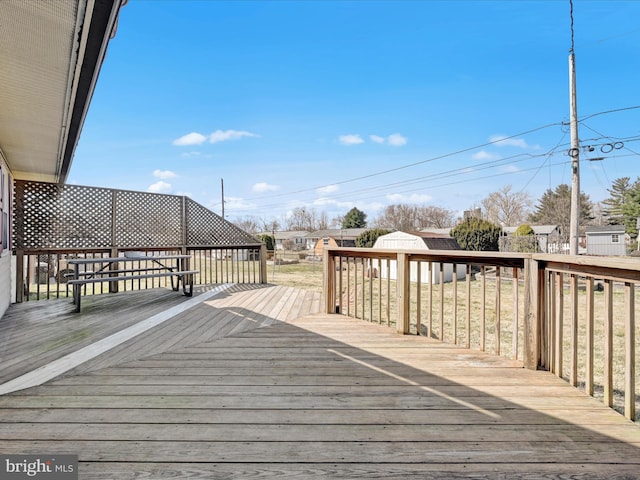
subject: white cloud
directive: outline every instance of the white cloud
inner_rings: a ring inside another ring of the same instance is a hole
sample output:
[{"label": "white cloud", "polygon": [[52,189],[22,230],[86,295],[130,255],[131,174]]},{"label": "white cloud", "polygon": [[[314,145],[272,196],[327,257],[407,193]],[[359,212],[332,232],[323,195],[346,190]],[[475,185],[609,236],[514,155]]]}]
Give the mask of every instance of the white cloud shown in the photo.
[{"label": "white cloud", "polygon": [[538,145],[529,145],[524,139],[520,138],[508,138],[503,135],[494,135],[489,138],[489,141],[500,147],[510,146],[525,149],[539,149],[542,148]]},{"label": "white cloud", "polygon": [[178,146],[200,145],[208,138],[203,135],[199,133],[195,132],[190,133],[185,135],[173,141],[172,144]]},{"label": "white cloud", "polygon": [[256,204],[246,202],[244,198],[238,197],[230,197],[226,196],[225,199],[225,217],[227,212],[233,210],[233,211],[246,210],[252,210],[256,208]]},{"label": "white cloud", "polygon": [[364,141],[361,137],[360,135],[354,134],[350,134],[346,135],[343,135],[339,136],[338,140],[340,144],[345,145],[355,145],[364,143]]},{"label": "white cloud", "polygon": [[340,188],[336,185],[326,185],[328,186],[321,187],[316,189],[316,192],[323,195],[329,194],[334,192],[338,190]]},{"label": "white cloud", "polygon": [[508,173],[514,173],[519,172],[522,170],[521,169],[514,165],[507,165],[502,167],[501,166],[501,171]]},{"label": "white cloud", "polygon": [[413,194],[409,195],[399,194],[387,194],[386,197],[388,200],[394,203],[423,203],[431,201],[433,198],[432,196],[425,194]]},{"label": "white cloud", "polygon": [[496,160],[501,158],[499,155],[482,150],[478,152],[473,154],[472,157],[473,160]]},{"label": "white cloud", "polygon": [[369,137],[372,142],[376,143],[381,144],[385,143],[385,138],[380,136],[374,135],[370,135]]},{"label": "white cloud", "polygon": [[254,184],[252,187],[252,191],[260,193],[278,190],[280,187],[276,185],[272,185],[265,182],[261,182]]},{"label": "white cloud", "polygon": [[161,170],[157,169],[153,171],[153,176],[157,178],[165,180],[167,179],[176,178],[177,174],[171,171],[167,170]]},{"label": "white cloud", "polygon": [[394,133],[396,134],[389,135],[387,138],[387,143],[392,146],[403,146],[407,144],[407,138],[398,133]]},{"label": "white cloud", "polygon": [[258,135],[247,131],[227,130],[217,130],[209,135],[209,142],[213,144],[214,143],[233,140],[238,140],[244,137],[258,137]]},{"label": "white cloud", "polygon": [[191,151],[193,152],[186,152],[181,154],[180,156],[185,158],[201,156],[201,153],[196,151]]},{"label": "white cloud", "polygon": [[149,186],[147,190],[148,192],[157,193],[170,193],[172,188],[171,184],[165,182],[161,180]]}]

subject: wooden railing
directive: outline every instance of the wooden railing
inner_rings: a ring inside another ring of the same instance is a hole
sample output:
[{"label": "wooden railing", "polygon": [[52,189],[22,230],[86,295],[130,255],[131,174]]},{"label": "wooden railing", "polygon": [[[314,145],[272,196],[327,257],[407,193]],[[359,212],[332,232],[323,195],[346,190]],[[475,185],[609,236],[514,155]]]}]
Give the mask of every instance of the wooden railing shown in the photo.
[{"label": "wooden railing", "polygon": [[[153,248],[135,249],[151,256],[157,256],[182,253],[191,255],[190,268],[199,272],[194,278],[194,284],[199,285],[226,283],[266,283],[267,276],[266,261],[266,251],[263,245],[258,244],[251,246],[233,246],[221,247],[201,246],[197,247]],[[23,301],[70,297],[72,288],[67,284],[72,271],[67,264],[68,260],[74,258],[96,258],[121,256],[131,249],[83,249],[77,250],[56,250],[16,251],[16,284],[24,287],[17,290],[17,302]],[[170,286],[167,278],[148,279],[122,282],[104,282],[86,285],[87,294],[98,294],[117,291],[137,290]],[[146,266],[141,264],[132,268],[143,268]]]},{"label": "wooden railing", "polygon": [[628,418],[635,419],[638,394],[636,342],[640,335],[635,324],[635,284],[640,282],[640,260],[566,256],[560,255],[451,251],[401,251],[338,248],[326,250],[324,267],[326,312],[342,314],[393,327],[400,333],[425,335],[434,339],[513,358],[527,368],[548,370],[592,395],[601,397],[605,404],[623,411]]}]

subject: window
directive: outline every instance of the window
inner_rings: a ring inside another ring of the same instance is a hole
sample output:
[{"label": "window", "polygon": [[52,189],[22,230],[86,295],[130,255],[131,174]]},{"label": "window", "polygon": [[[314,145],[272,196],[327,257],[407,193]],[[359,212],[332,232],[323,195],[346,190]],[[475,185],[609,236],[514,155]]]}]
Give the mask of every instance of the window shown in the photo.
[{"label": "window", "polygon": [[619,244],[619,234],[612,234],[611,237],[611,243],[617,244],[618,242]]}]

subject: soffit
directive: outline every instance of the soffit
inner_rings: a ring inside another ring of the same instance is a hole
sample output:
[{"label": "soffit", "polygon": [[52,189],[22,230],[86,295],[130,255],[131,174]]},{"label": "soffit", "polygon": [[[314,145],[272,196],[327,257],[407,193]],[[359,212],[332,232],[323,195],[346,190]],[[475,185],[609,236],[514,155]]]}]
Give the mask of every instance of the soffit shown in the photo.
[{"label": "soffit", "polygon": [[16,179],[63,182],[66,178],[109,38],[115,27],[121,0],[1,0],[0,5],[0,104],[0,149]]}]

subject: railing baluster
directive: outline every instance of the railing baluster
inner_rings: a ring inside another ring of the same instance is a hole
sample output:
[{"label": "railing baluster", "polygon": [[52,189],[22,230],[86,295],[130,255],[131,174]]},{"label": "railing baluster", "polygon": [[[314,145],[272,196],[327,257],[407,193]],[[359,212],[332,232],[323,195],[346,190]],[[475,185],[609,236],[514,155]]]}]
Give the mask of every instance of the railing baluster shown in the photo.
[{"label": "railing baluster", "polygon": [[351,316],[351,257],[346,257],[347,263],[347,288],[346,293],[347,299],[346,297],[347,309],[347,316]]},{"label": "railing baluster", "polygon": [[422,263],[419,259],[416,263],[417,267],[416,284],[416,327],[417,335],[421,335],[421,292],[422,288],[421,279],[421,271]]},{"label": "railing baluster", "polygon": [[445,341],[444,330],[444,265],[441,260],[439,263],[439,315],[440,322],[439,339],[441,341]]},{"label": "railing baluster", "polygon": [[564,303],[564,280],[563,273],[559,272],[557,274],[558,296],[557,315],[555,339],[555,342],[556,375],[562,378],[563,374],[563,337]]},{"label": "railing baluster", "polygon": [[382,299],[383,301],[382,292],[382,259],[379,259],[378,262],[378,314],[378,323],[382,325]]},{"label": "railing baluster", "polygon": [[433,262],[429,260],[428,265],[429,278],[428,287],[429,304],[428,317],[428,328],[427,337],[433,337],[433,285],[434,277],[433,266]]},{"label": "railing baluster", "polygon": [[453,343],[457,345],[457,290],[458,292],[457,285],[457,264],[454,263],[452,267],[452,272],[453,278],[452,276],[453,296],[453,317],[452,321],[453,325]]},{"label": "railing baluster", "polygon": [[549,348],[547,349],[549,360],[548,359],[549,370],[553,373],[557,373],[555,354],[555,340],[557,317],[557,299],[556,276],[555,272],[547,272],[549,288],[549,299],[548,314],[549,324],[547,334],[547,344]]},{"label": "railing baluster", "polygon": [[604,404],[610,407],[613,405],[613,296],[612,281],[606,278],[604,285],[605,310],[604,329],[604,376],[603,380],[604,392]]},{"label": "railing baluster", "polygon": [[471,328],[471,264],[467,264],[466,267],[466,324],[466,348],[470,348]]},{"label": "railing baluster", "polygon": [[390,310],[391,306],[391,260],[387,258],[387,299],[386,306],[387,326],[390,326],[391,322],[391,314]]},{"label": "railing baluster", "polygon": [[372,260],[370,259],[368,260],[369,264],[369,321],[372,322],[374,321],[373,314],[373,276],[374,278]]},{"label": "railing baluster", "polygon": [[495,354],[500,356],[501,352],[501,268],[496,266],[495,291],[495,323],[494,327],[495,331]]},{"label": "railing baluster", "polygon": [[486,331],[486,269],[485,265],[481,265],[481,293],[480,291],[481,298],[481,314],[480,337],[480,350],[485,352],[486,342],[486,337],[485,333]]},{"label": "railing baluster", "polygon": [[594,392],[594,277],[587,277],[586,284],[586,330],[585,375],[585,390],[588,395],[593,396]]},{"label": "railing baluster", "polygon": [[636,359],[635,352],[635,291],[634,284],[627,282],[625,285],[625,306],[626,310],[625,335],[625,402],[624,409],[625,417],[633,421],[635,420],[635,363]]},{"label": "railing baluster", "polygon": [[571,339],[570,368],[569,381],[572,386],[577,386],[578,382],[578,300],[578,279],[577,275],[573,274],[570,277],[571,314]]},{"label": "railing baluster", "polygon": [[512,355],[514,359],[518,359],[519,335],[519,293],[518,272],[518,268],[513,268],[512,273],[513,305],[513,312],[512,335]]}]

